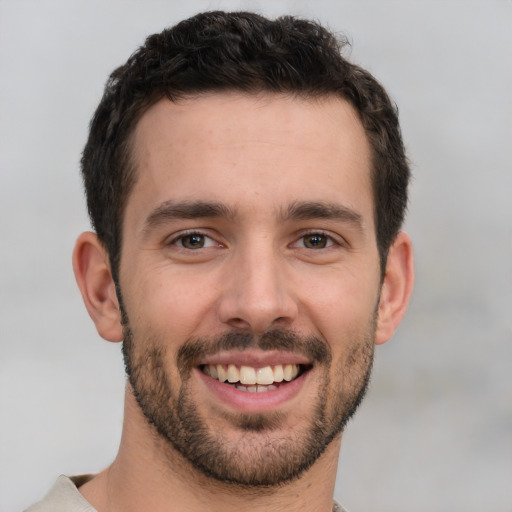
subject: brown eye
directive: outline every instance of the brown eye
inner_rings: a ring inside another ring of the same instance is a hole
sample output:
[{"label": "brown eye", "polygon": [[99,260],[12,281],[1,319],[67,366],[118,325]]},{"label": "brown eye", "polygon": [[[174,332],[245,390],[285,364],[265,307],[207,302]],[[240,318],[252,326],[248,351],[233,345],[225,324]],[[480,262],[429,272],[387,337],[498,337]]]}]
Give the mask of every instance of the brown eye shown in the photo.
[{"label": "brown eye", "polygon": [[303,243],[305,248],[312,249],[321,249],[327,247],[330,241],[329,237],[321,234],[311,234],[303,236]]},{"label": "brown eye", "polygon": [[192,234],[186,235],[180,238],[179,242],[181,246],[187,249],[199,249],[205,247],[205,236],[200,234],[194,233],[196,234]]}]

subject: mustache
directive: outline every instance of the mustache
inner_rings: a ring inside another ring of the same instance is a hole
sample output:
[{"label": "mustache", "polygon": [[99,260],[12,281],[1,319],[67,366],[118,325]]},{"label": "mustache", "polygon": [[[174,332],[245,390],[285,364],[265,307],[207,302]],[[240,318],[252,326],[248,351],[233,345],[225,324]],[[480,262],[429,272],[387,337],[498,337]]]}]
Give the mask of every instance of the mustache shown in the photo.
[{"label": "mustache", "polygon": [[314,363],[328,365],[332,359],[331,351],[326,342],[317,336],[304,336],[292,331],[278,330],[270,330],[261,335],[257,335],[247,332],[229,332],[213,338],[202,337],[188,340],[179,350],[177,354],[178,369],[186,375],[202,359],[222,351],[241,351],[253,348],[257,348],[264,351],[277,350],[291,352],[307,357]]}]

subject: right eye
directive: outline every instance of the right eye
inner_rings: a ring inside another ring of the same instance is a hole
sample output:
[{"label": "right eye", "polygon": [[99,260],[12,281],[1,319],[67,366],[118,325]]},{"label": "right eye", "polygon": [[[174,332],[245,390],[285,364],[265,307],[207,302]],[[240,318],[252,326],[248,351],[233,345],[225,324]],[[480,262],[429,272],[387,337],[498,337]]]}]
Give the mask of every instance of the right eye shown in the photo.
[{"label": "right eye", "polygon": [[182,234],[174,239],[172,242],[172,244],[188,250],[195,250],[213,246],[218,245],[212,238],[201,233],[191,232],[193,233],[188,233]]}]

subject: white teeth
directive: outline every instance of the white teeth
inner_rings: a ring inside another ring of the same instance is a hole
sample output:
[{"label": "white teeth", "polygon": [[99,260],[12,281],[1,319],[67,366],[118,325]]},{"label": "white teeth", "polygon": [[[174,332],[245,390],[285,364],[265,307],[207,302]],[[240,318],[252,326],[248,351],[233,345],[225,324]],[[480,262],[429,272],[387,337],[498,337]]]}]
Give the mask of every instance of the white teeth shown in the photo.
[{"label": "white teeth", "polygon": [[294,379],[297,376],[298,372],[298,367],[295,365],[288,364],[287,366],[286,364],[283,370],[284,378],[285,381],[290,381]]},{"label": "white teeth", "polygon": [[267,367],[260,368],[257,370],[256,375],[256,380],[257,384],[266,385],[272,384],[274,381],[274,372],[273,372],[271,367],[269,366],[265,366]]},{"label": "white teeth", "polygon": [[216,367],[218,375],[218,377],[217,377],[220,382],[225,382],[227,379],[227,374],[223,366],[223,365],[218,364]]},{"label": "white teeth", "polygon": [[299,372],[299,365],[293,364],[269,366],[258,368],[243,366],[239,368],[233,364],[226,366],[219,364],[217,365],[205,365],[203,368],[204,373],[222,382],[228,382],[233,384],[240,383],[243,390],[247,390],[255,392],[265,391],[271,389],[277,389],[277,386],[270,386],[274,383],[285,381],[289,382],[296,378]]},{"label": "white teeth", "polygon": [[246,386],[239,384],[235,386],[238,390],[239,390],[247,392],[256,393],[264,392],[273,390],[277,389],[277,386],[271,385]]},{"label": "white teeth", "polygon": [[282,365],[276,365],[274,368],[274,382],[282,382],[284,378],[283,367]]},{"label": "white teeth", "polygon": [[253,385],[257,383],[256,376],[256,372],[254,368],[246,366],[242,366],[240,369],[240,382],[245,385]]},{"label": "white teeth", "polygon": [[227,375],[227,380],[231,383],[239,382],[240,380],[240,375],[238,370],[236,366],[232,364],[230,364],[229,366],[228,364]]}]

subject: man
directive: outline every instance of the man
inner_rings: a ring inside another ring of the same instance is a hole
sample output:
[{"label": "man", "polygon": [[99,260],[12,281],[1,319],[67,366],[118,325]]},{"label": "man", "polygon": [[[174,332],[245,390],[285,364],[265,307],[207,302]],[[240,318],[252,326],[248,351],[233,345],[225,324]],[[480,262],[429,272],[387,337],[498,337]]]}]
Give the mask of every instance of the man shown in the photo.
[{"label": "man", "polygon": [[384,90],[369,73],[341,58],[339,41],[317,24],[287,17],[271,21],[252,13],[202,13],[152,37],[111,76],[92,122],[81,165],[94,232],[80,235],[74,251],[74,270],[83,299],[100,335],[108,341],[122,342],[127,374],[123,435],[118,455],[111,466],[96,476],[60,477],[48,496],[29,511],[164,511],[298,510],[323,512],[342,509],[332,501],[342,431],[364,395],[369,379],[375,345],[389,340],[405,312],[413,284],[412,248],[409,237],[400,230],[407,201],[408,168],[396,114]]}]

